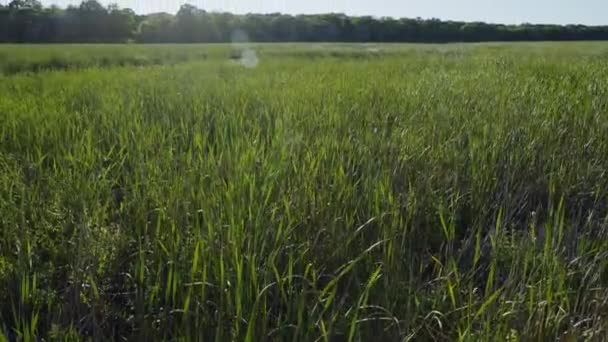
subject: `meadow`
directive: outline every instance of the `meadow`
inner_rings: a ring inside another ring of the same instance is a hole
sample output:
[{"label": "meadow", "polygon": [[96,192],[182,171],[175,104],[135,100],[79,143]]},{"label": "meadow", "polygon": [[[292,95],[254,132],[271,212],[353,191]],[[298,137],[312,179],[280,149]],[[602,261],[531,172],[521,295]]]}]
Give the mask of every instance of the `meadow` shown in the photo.
[{"label": "meadow", "polygon": [[158,45],[0,45],[0,341],[153,340],[258,341],[597,341],[608,335],[608,42],[419,45],[345,44]]}]

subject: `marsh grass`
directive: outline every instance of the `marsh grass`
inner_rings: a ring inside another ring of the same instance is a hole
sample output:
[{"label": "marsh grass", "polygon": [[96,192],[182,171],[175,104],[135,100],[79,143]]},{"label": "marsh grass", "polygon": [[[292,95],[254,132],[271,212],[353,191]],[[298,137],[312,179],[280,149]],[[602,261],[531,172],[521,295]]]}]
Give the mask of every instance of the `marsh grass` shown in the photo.
[{"label": "marsh grass", "polygon": [[[81,339],[365,341],[375,339],[389,340],[490,341],[600,340],[607,333],[608,293],[607,161],[608,149],[608,62],[597,56],[606,44],[541,44],[529,50],[527,44],[430,46],[379,45],[368,58],[354,45],[256,45],[260,63],[250,70],[230,61],[234,46],[69,47],[63,50],[79,62],[106,55],[107,65],[93,63],[84,69],[11,73],[0,77],[0,326],[0,340],[77,340]],[[140,54],[160,58],[157,66],[133,67],[118,60]],[[46,56],[57,56],[52,47],[0,48],[20,54],[32,48]],[[313,59],[310,54],[329,49]]]}]

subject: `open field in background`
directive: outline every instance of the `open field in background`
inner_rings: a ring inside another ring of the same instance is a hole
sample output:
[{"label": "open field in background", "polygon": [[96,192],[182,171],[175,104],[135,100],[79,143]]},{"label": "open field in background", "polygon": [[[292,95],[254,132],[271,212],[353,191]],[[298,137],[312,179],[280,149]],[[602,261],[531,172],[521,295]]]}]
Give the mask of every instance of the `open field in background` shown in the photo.
[{"label": "open field in background", "polygon": [[95,67],[102,68],[134,66],[138,67],[182,64],[188,62],[209,60],[222,61],[228,58],[234,58],[238,52],[248,48],[254,49],[258,57],[268,63],[273,63],[275,57],[289,57],[310,59],[319,58],[341,58],[366,59],[391,56],[396,57],[421,57],[429,55],[436,57],[509,57],[518,58],[541,57],[545,59],[562,59],[566,57],[575,57],[589,59],[604,59],[608,57],[608,43],[602,42],[538,43],[529,42],[525,43],[511,43],[425,44],[352,44],[348,43],[336,44],[327,43],[261,44],[215,44],[193,45],[166,44],[154,45],[114,45],[92,44],[68,45],[54,44],[48,45],[0,44],[0,74],[9,75],[21,73],[47,71],[51,70],[62,71]]},{"label": "open field in background", "polygon": [[149,340],[153,339],[347,341],[392,340],[493,341],[602,340],[608,331],[608,43],[450,45],[249,45],[256,55],[228,45],[104,46],[0,46],[0,239],[0,338]]}]

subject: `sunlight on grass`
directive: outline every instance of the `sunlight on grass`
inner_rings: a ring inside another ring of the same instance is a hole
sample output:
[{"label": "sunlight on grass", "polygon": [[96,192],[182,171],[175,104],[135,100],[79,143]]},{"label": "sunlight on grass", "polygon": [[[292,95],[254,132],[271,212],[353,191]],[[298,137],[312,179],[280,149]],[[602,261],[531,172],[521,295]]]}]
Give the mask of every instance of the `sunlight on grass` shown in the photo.
[{"label": "sunlight on grass", "polygon": [[[157,339],[338,341],[401,340],[480,341],[601,339],[606,333],[608,262],[608,158],[608,61],[600,56],[608,50],[605,43],[546,44],[430,45],[355,45],[250,45],[260,63],[254,68],[244,68],[233,60],[241,51],[230,45],[157,46],[1,47],[2,55],[23,56],[38,48],[36,57],[2,59],[0,70],[0,229],[0,340]],[[135,57],[150,63],[123,62]]]}]

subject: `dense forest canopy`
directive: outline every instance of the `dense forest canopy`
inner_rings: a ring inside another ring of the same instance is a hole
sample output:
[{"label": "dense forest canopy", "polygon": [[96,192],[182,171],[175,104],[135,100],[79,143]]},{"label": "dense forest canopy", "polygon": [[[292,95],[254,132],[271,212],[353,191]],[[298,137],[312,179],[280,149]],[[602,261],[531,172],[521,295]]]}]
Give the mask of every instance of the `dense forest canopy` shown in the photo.
[{"label": "dense forest canopy", "polygon": [[0,5],[0,42],[28,42],[37,43],[60,42],[74,43],[79,42],[124,42],[131,41],[149,43],[171,42],[180,43],[209,42],[231,42],[235,32],[246,32],[250,41],[266,42],[461,42],[498,41],[583,40],[608,40],[608,26],[558,25],[504,25],[475,22],[442,21],[437,19],[396,19],[389,17],[376,18],[371,16],[355,17],[334,13],[328,14],[292,16],[278,13],[237,15],[229,13],[209,12],[189,4],[182,5],[177,14],[162,13],[139,15],[130,9],[121,8],[116,5],[104,6],[95,0],[85,0],[80,5],[63,8],[56,6],[45,7],[38,0],[13,0],[7,5]]}]

